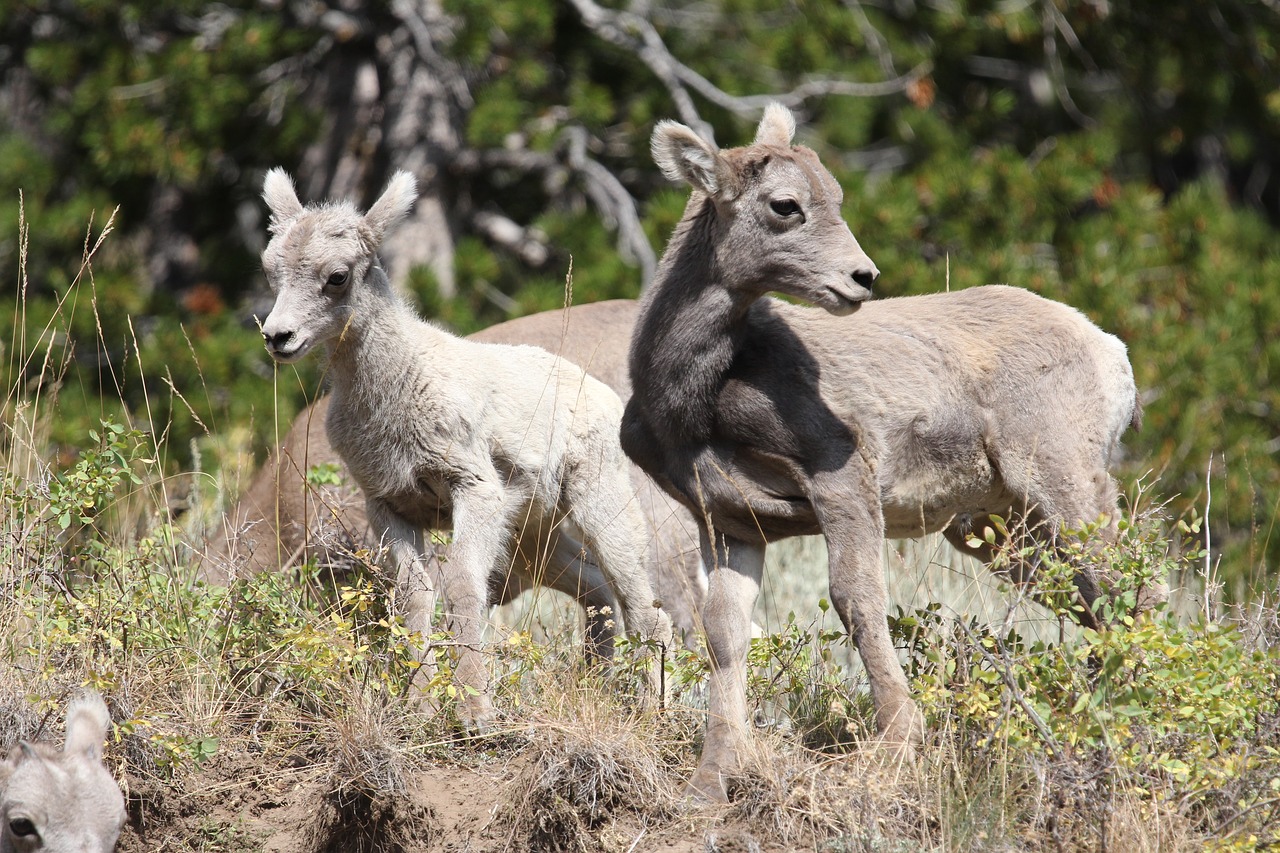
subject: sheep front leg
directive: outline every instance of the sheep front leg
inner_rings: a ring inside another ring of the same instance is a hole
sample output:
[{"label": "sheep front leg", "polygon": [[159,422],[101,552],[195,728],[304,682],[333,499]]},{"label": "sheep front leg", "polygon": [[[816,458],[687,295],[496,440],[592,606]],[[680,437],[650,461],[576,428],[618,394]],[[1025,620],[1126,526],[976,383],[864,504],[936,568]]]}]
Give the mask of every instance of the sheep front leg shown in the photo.
[{"label": "sheep front leg", "polygon": [[455,487],[452,493],[453,541],[450,560],[441,567],[441,578],[450,628],[458,650],[454,680],[462,695],[459,711],[460,720],[468,731],[482,733],[491,728],[494,717],[488,670],[482,651],[482,642],[489,601],[489,573],[509,564],[515,514],[522,502],[497,485],[496,470],[491,478],[472,480],[464,486]]},{"label": "sheep front leg", "polygon": [[[395,588],[394,609],[402,618],[407,631],[425,643],[431,632],[437,600],[437,594],[427,567],[424,532],[401,517],[380,500],[367,500],[366,505],[370,528],[379,534],[389,550],[390,563],[394,570]],[[424,689],[436,672],[435,659],[429,645],[413,647],[413,651],[421,667],[410,683],[409,694],[423,706],[430,706],[434,701]]]},{"label": "sheep front leg", "polygon": [[761,584],[765,552],[764,543],[750,543],[716,533],[714,542],[704,527],[701,536],[704,563],[712,567],[703,613],[711,669],[709,678],[707,731],[701,760],[687,787],[689,795],[727,803],[726,778],[738,772],[740,760],[738,753],[747,735],[746,677],[747,655],[750,643],[752,615]]}]

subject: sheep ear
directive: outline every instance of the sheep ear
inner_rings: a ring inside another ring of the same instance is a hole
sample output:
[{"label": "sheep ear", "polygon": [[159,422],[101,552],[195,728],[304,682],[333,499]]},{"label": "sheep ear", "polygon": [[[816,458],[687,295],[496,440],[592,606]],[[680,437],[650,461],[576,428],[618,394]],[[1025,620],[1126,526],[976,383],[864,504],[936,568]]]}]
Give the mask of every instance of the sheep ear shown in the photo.
[{"label": "sheep ear", "polygon": [[674,181],[683,182],[711,196],[716,196],[733,189],[732,172],[722,156],[715,146],[705,141],[687,126],[670,120],[662,120],[655,128],[651,141],[651,148],[653,159],[665,176]]},{"label": "sheep ear", "polygon": [[63,752],[69,755],[86,755],[95,759],[101,759],[102,748],[110,722],[110,717],[107,707],[99,694],[93,691],[84,691],[75,697],[68,706],[66,722],[66,738]]},{"label": "sheep ear", "polygon": [[7,763],[11,769],[15,769],[23,763],[32,760],[39,760],[40,756],[33,745],[29,742],[25,740],[19,740],[11,751],[7,759]]},{"label": "sheep ear", "polygon": [[383,193],[371,207],[365,216],[365,222],[372,233],[375,243],[380,243],[387,231],[407,215],[417,196],[416,178],[407,171],[397,171],[392,177]]},{"label": "sheep ear", "polygon": [[293,181],[283,168],[278,167],[270,170],[264,179],[263,196],[271,212],[269,231],[274,234],[279,233],[284,223],[303,212],[303,207],[298,198]]},{"label": "sheep ear", "polygon": [[758,127],[754,144],[782,147],[789,147],[794,136],[796,128],[794,116],[789,109],[777,102],[771,102],[766,107],[761,121]]}]

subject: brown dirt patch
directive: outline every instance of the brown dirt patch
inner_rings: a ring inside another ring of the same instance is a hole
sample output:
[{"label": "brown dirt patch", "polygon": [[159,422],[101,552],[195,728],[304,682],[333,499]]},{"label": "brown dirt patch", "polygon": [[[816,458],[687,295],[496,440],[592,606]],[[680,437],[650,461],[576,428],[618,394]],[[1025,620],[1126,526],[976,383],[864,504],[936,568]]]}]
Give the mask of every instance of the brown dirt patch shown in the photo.
[{"label": "brown dirt patch", "polygon": [[[535,812],[542,825],[512,819],[514,804],[528,801],[535,759],[524,753],[479,759],[471,766],[441,763],[411,774],[405,792],[375,796],[349,791],[336,791],[331,775],[313,767],[277,766],[257,755],[218,756],[199,771],[174,784],[126,779],[130,818],[118,845],[118,853],[165,853],[181,851],[261,851],[265,853],[474,853],[517,850],[692,853],[706,851],[767,851],[783,849],[760,839],[720,807],[684,807],[662,818],[626,810],[586,827],[574,822],[574,808],[563,803],[541,803]],[[561,816],[573,826],[557,827],[555,816]]]}]

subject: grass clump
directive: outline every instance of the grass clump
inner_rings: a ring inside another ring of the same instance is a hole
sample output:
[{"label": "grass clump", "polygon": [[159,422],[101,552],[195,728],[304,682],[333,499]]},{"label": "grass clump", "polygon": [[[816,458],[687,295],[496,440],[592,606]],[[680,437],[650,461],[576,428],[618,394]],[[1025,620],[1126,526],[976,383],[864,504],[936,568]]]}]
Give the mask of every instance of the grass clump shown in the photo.
[{"label": "grass clump", "polygon": [[542,709],[521,723],[526,738],[520,752],[521,770],[502,795],[505,802],[499,810],[513,850],[596,850],[600,837],[617,824],[640,824],[669,820],[677,808],[674,767],[664,760],[663,750],[655,746],[671,738],[662,715],[622,706],[610,700],[608,691],[588,696],[582,687],[578,695],[566,698],[559,706]]}]

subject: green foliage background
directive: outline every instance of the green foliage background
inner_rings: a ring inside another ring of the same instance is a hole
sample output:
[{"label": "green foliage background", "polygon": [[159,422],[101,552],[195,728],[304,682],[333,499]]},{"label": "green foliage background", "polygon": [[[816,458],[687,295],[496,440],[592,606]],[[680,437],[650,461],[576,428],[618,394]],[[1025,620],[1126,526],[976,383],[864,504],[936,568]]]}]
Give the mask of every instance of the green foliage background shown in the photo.
[{"label": "green foliage background", "polygon": [[[816,96],[800,106],[801,141],[815,148],[846,186],[846,218],[883,272],[879,294],[889,296],[1007,281],[1074,305],[1128,343],[1146,403],[1146,426],[1129,438],[1123,476],[1145,479],[1179,508],[1204,507],[1212,487],[1210,528],[1227,577],[1240,588],[1264,581],[1280,554],[1274,524],[1280,503],[1280,384],[1271,374],[1280,350],[1280,258],[1275,229],[1280,206],[1280,16],[1272,5],[1248,0],[982,2],[676,2],[645,4],[673,56],[731,95],[789,91],[813,76],[880,82],[915,70],[918,81],[885,97]],[[21,349],[19,328],[40,329],[71,286],[91,216],[97,229],[119,205],[116,231],[95,261],[92,286],[62,305],[62,356],[77,366],[64,380],[55,437],[68,443],[107,414],[147,407],[174,449],[251,421],[259,449],[271,435],[272,373],[239,301],[261,284],[253,245],[234,224],[270,165],[295,168],[324,126],[275,70],[315,51],[360,53],[394,23],[387,3],[354,4],[373,25],[349,42],[331,44],[316,15],[299,15],[291,4],[24,0],[0,7],[0,64],[9,98],[25,98],[0,134],[0,284],[16,310],[0,314],[0,339],[9,354]],[[462,118],[464,141],[475,148],[500,148],[516,135],[533,151],[553,151],[569,122],[586,128],[591,152],[635,195],[650,242],[659,252],[683,205],[684,193],[667,185],[649,161],[647,142],[655,120],[677,115],[670,95],[639,57],[594,35],[567,0],[445,0],[455,30],[448,53],[466,72],[474,102]],[[588,201],[552,197],[535,176],[504,169],[458,179],[448,190],[544,233],[556,256],[535,270],[459,226],[454,263],[459,295],[444,301],[425,269],[411,279],[426,312],[465,332],[509,316],[561,305],[570,256],[576,302],[638,294],[640,272],[620,259],[613,235]],[[197,282],[152,279],[146,230],[158,194],[176,190],[181,201],[173,216],[198,249]],[[693,96],[723,146],[748,141],[754,120]],[[18,275],[19,190],[31,234],[27,282]],[[280,376],[284,418],[316,379]],[[187,295],[196,284],[232,309],[196,310]],[[6,388],[33,379],[8,358]],[[163,461],[172,470],[193,464],[177,456]]]}]

